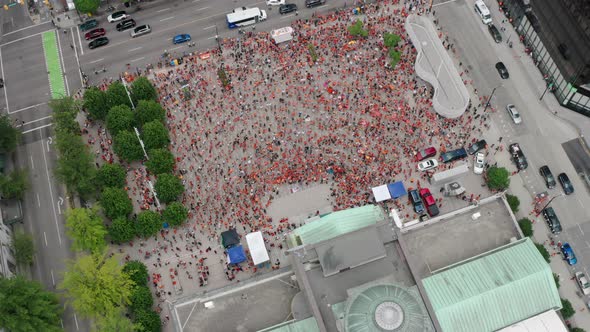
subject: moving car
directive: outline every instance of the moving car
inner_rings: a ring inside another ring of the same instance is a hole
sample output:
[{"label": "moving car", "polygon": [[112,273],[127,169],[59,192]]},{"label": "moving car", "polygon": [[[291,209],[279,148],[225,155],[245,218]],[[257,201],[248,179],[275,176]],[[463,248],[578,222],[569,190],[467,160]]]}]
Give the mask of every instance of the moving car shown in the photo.
[{"label": "moving car", "polygon": [[123,31],[132,28],[136,26],[136,24],[135,20],[131,19],[127,19],[129,20],[125,20],[117,24],[116,27],[117,31]]},{"label": "moving car", "polygon": [[130,17],[125,11],[118,11],[111,14],[107,17],[108,22],[112,23],[115,22],[121,21]]},{"label": "moving car", "polygon": [[424,205],[417,190],[410,190],[408,193],[409,199],[416,213],[421,214],[425,212]]},{"label": "moving car", "polygon": [[488,26],[488,30],[491,35],[496,43],[500,43],[502,41],[502,37],[499,31],[495,26],[494,24],[489,24]]},{"label": "moving car", "polygon": [[555,178],[547,165],[543,165],[539,170],[540,173],[544,180],[545,180],[546,186],[550,189],[554,188],[556,184]]},{"label": "moving car", "polygon": [[279,12],[280,14],[284,14],[292,12],[297,10],[297,5],[292,3],[290,4],[284,4],[279,7]]},{"label": "moving car", "polygon": [[482,174],[484,170],[485,166],[485,155],[483,152],[479,152],[475,155],[474,162],[474,169],[473,169],[475,174]]},{"label": "moving car", "polygon": [[449,151],[445,153],[441,154],[440,159],[443,163],[447,163],[467,157],[467,152],[464,148],[460,148],[458,149]]},{"label": "moving car", "polygon": [[542,210],[542,214],[547,223],[550,230],[553,234],[559,234],[562,230],[562,228],[559,220],[553,208],[552,207],[548,207]]},{"label": "moving car", "polygon": [[480,140],[471,145],[467,150],[470,155],[472,155],[479,151],[487,146],[487,142],[484,140]]},{"label": "moving car", "polygon": [[180,35],[176,35],[173,39],[173,44],[178,44],[183,43],[189,41],[191,41],[191,36],[188,34],[178,34]]},{"label": "moving car", "polygon": [[431,170],[437,167],[438,165],[438,161],[435,159],[429,159],[424,161],[423,161],[418,164],[418,170],[421,171],[426,171]]},{"label": "moving car", "polygon": [[506,107],[506,109],[511,118],[515,124],[520,124],[522,121],[522,119],[519,112],[517,110],[514,104],[508,104]]},{"label": "moving car", "polygon": [[305,6],[308,8],[310,8],[318,6],[325,4],[325,0],[306,0],[305,2]]},{"label": "moving car", "polygon": [[527,168],[528,166],[528,162],[518,143],[514,143],[509,146],[509,150],[511,154],[513,162],[515,163],[518,170],[523,170]]},{"label": "moving car", "polygon": [[90,30],[91,29],[97,26],[98,26],[98,21],[95,19],[91,19],[89,20],[88,20],[79,25],[79,29],[82,31]]},{"label": "moving car", "polygon": [[574,188],[568,176],[564,173],[560,173],[558,176],[558,179],[560,183],[563,188],[565,194],[568,195],[573,193],[574,192]]},{"label": "moving car", "polygon": [[90,31],[85,34],[85,38],[86,40],[90,40],[99,37],[104,36],[106,33],[105,29],[101,28],[97,28]]},{"label": "moving car", "polygon": [[582,272],[576,272],[575,275],[577,282],[581,289],[584,295],[589,295],[590,293],[590,283],[587,278],[585,274]]},{"label": "moving car", "polygon": [[500,62],[496,63],[495,67],[500,75],[502,79],[507,79],[509,78],[509,74],[507,70],[507,69],[503,63],[504,62]]},{"label": "moving car", "polygon": [[433,147],[429,147],[418,151],[416,155],[415,156],[415,160],[417,161],[421,161],[427,158],[432,157],[436,155],[436,149]]},{"label": "moving car", "polygon": [[577,263],[577,259],[569,243],[564,243],[561,247],[560,249],[564,259],[565,260],[567,261],[569,265],[574,265]]},{"label": "moving car", "polygon": [[285,4],[285,0],[266,0],[266,2],[267,6],[278,5],[283,5]]},{"label": "moving car", "polygon": [[148,25],[142,25],[135,27],[131,32],[131,37],[134,38],[142,35],[147,34],[151,32],[151,27]]},{"label": "moving car", "polygon": [[106,45],[109,43],[109,39],[106,37],[100,37],[95,39],[89,43],[89,47],[90,49],[94,49],[98,47]]},{"label": "moving car", "polygon": [[439,214],[439,210],[436,204],[436,201],[430,192],[428,188],[421,188],[419,192],[422,199],[425,205],[426,205],[426,209],[428,213],[431,217],[437,216]]}]

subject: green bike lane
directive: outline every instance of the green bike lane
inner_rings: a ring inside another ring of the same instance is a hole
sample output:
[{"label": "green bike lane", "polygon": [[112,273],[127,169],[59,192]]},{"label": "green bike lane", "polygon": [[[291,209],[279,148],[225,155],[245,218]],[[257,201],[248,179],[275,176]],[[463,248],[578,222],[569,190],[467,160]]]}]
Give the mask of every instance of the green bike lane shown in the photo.
[{"label": "green bike lane", "polygon": [[61,98],[67,95],[62,66],[61,67],[60,55],[56,33],[56,31],[51,31],[43,32],[42,37],[43,47],[48,76],[52,99]]}]

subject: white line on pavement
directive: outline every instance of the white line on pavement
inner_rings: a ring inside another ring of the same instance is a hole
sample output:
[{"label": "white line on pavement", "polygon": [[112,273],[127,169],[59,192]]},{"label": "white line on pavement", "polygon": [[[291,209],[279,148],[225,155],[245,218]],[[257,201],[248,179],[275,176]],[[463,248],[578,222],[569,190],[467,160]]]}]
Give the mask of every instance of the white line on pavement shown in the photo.
[{"label": "white line on pavement", "polygon": [[47,235],[46,237],[46,232],[43,232],[44,236],[44,239],[46,247],[48,246]]},{"label": "white line on pavement", "polygon": [[76,330],[79,330],[79,327],[76,314],[74,313],[73,315],[76,326]]},{"label": "white line on pavement", "polygon": [[213,39],[217,37],[215,36],[211,36],[211,37],[206,38],[208,39]]},{"label": "white line on pavement", "polygon": [[16,110],[17,111],[10,112],[8,113],[12,114],[27,110],[33,108],[35,108],[35,111],[37,107],[42,105],[46,104],[45,101],[44,103],[40,103],[35,105],[30,106]]},{"label": "white line on pavement", "polygon": [[194,11],[197,12],[202,11],[207,9],[211,7],[203,7],[201,8],[200,8]]},{"label": "white line on pavement", "polygon": [[[80,82],[83,87],[84,85],[84,80],[82,76],[81,68],[77,50],[77,47],[73,47],[75,54],[76,61],[79,69],[78,72],[80,78]],[[70,45],[74,45],[75,43],[75,39],[73,31],[73,27],[71,32],[72,38],[72,44]],[[76,25],[76,30],[78,30],[78,28]]]},{"label": "white line on pavement", "polygon": [[[10,114],[9,106],[7,96],[6,85],[3,90],[4,90],[6,107],[8,115],[9,114]],[[3,77],[5,77],[3,66],[3,63],[1,49],[0,50],[0,68],[2,76]]]},{"label": "white line on pavement", "polygon": [[161,22],[175,18],[174,17],[173,15],[172,17],[168,17],[160,20],[160,22]]},{"label": "white line on pavement", "polygon": [[53,123],[49,123],[51,124],[48,124],[41,126],[28,130],[21,132],[24,134],[35,131],[41,129],[48,127],[53,125]]},{"label": "white line on pavement", "polygon": [[[44,159],[45,166],[47,179],[48,183],[49,191],[51,199],[53,212],[55,221],[55,223],[57,230],[58,240],[61,247],[62,242],[59,227],[57,215],[55,205],[55,200],[53,196],[53,191],[51,186],[50,175],[47,162],[46,153],[42,146],[43,159]],[[49,144],[49,139],[48,142]],[[42,143],[43,145],[43,140]]]},{"label": "white line on pavement", "polygon": [[0,43],[0,47],[1,47],[15,43],[20,41],[26,39],[39,35],[41,35],[46,32],[54,31],[54,29],[49,29],[51,30],[48,30],[34,34],[17,39],[16,39],[12,41],[1,44]]},{"label": "white line on pavement", "polygon": [[193,0],[192,2],[194,3],[202,1],[200,0]]},{"label": "white line on pavement", "polygon": [[176,47],[169,50],[174,50],[182,48],[184,46],[178,46]]},{"label": "white line on pavement", "polygon": [[[56,33],[58,46],[58,50],[62,68],[62,74],[63,76],[66,89],[66,95],[68,96],[70,95],[69,91],[69,87],[67,79],[62,50],[61,47],[61,40],[59,36],[59,33]],[[73,30],[71,27],[70,32],[71,34]]]},{"label": "white line on pavement", "polygon": [[584,232],[583,229],[582,229],[580,224],[577,225],[579,229],[581,234],[583,235],[581,236],[584,236]]},{"label": "white line on pavement", "polygon": [[101,61],[105,59],[104,58],[100,58],[100,59],[95,60],[88,63],[91,64],[96,63]]},{"label": "white line on pavement", "polygon": [[159,13],[170,10],[170,8],[163,8],[165,9],[158,10],[157,13]]},{"label": "white line on pavement", "polygon": [[287,19],[291,17],[295,16],[295,14],[289,14],[291,15],[282,16],[281,19]]},{"label": "white line on pavement", "polygon": [[5,36],[22,31],[28,29],[39,26],[40,25],[49,23],[51,21],[45,21],[47,22],[42,22],[38,24],[29,26],[27,27],[16,30],[6,33],[3,34],[3,36]]},{"label": "white line on pavement", "polygon": [[81,43],[81,40],[80,31],[78,27],[76,27],[77,34],[78,36],[78,40],[79,42],[81,55],[84,55],[83,47]]},{"label": "white line on pavement", "polygon": [[211,25],[213,26],[209,26],[202,29],[204,30],[206,30],[210,29],[215,28],[215,25]]},{"label": "white line on pavement", "polygon": [[432,7],[434,7],[442,5],[453,2],[457,1],[455,0],[447,0],[449,1],[445,1],[437,4],[433,4]]},{"label": "white line on pavement", "polygon": [[23,123],[21,126],[26,126],[26,125],[41,121],[45,120],[46,119],[52,118],[51,114],[50,116],[43,117],[38,119]]},{"label": "white line on pavement", "polygon": [[38,204],[38,207],[41,207],[41,205],[39,193],[36,193],[37,200]]},{"label": "white line on pavement", "polygon": [[55,288],[56,285],[54,276],[53,269],[51,269],[50,272],[52,280],[52,284]]},{"label": "white line on pavement", "polygon": [[137,47],[132,49],[131,49],[128,51],[129,53],[132,52],[142,49],[142,47]]},{"label": "white line on pavement", "polygon": [[139,57],[141,58],[134,59],[129,62],[135,62],[145,59],[145,57]]},{"label": "white line on pavement", "polygon": [[32,155],[30,157],[31,165],[31,169],[32,169],[36,168],[34,166],[34,161]]}]

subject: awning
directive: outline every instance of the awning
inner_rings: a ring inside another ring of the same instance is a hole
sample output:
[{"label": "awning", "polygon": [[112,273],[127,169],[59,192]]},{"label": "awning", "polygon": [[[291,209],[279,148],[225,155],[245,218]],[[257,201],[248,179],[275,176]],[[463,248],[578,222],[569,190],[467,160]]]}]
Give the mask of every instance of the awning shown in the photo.
[{"label": "awning", "polygon": [[246,256],[243,249],[242,245],[238,245],[227,249],[227,253],[229,264],[237,264],[246,261]]},{"label": "awning", "polygon": [[239,235],[235,229],[228,229],[230,230],[221,233],[222,240],[222,244],[224,248],[227,248],[235,245],[240,244],[240,239]]},{"label": "awning", "polygon": [[266,249],[263,237],[261,231],[250,233],[246,235],[246,239],[248,246],[254,265],[258,265],[262,263],[266,262],[270,260],[267,249]]},{"label": "awning", "polygon": [[404,186],[402,181],[398,181],[392,184],[388,184],[387,187],[392,198],[396,199],[407,194],[407,192]]},{"label": "awning", "polygon": [[376,187],[372,188],[372,189],[376,202],[379,202],[391,199],[392,197],[388,188],[388,185],[383,185]]}]

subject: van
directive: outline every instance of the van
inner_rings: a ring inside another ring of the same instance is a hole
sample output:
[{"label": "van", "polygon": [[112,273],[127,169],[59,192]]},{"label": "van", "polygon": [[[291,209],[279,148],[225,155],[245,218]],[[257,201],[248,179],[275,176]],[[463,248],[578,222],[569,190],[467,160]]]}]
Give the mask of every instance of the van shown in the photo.
[{"label": "van", "polygon": [[479,15],[482,20],[483,23],[487,25],[488,24],[492,23],[492,20],[490,12],[488,8],[484,2],[480,0],[479,0],[475,2],[474,8],[475,12]]}]

